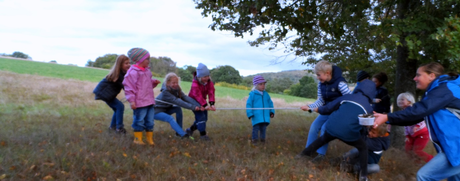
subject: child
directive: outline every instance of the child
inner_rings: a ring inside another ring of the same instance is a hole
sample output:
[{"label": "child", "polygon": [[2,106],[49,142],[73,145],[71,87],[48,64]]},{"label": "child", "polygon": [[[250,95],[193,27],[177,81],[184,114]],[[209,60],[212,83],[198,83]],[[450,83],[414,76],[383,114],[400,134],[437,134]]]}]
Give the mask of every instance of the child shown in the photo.
[{"label": "child", "polygon": [[[355,87],[359,85],[360,82],[366,79],[369,79],[370,76],[366,71],[360,70],[357,75],[357,82]],[[355,91],[351,92],[354,93],[354,92]]]},{"label": "child", "polygon": [[[270,118],[273,118],[275,113],[274,109],[269,109],[257,110],[247,109],[246,113],[249,119],[252,119],[252,124],[253,128],[252,133],[252,143],[257,144],[259,137],[259,131],[260,133],[260,141],[265,144],[266,132],[266,128],[270,123]],[[265,90],[266,80],[261,76],[258,75],[253,77],[253,83],[254,87],[250,93],[246,104],[246,108],[273,108],[273,103],[269,95]]]},{"label": "child", "polygon": [[[192,136],[194,130],[198,129],[200,133],[200,139],[203,140],[208,141],[211,139],[207,136],[206,129],[206,123],[208,118],[208,114],[207,110],[216,111],[215,104],[215,90],[213,82],[211,81],[210,74],[209,70],[205,64],[199,63],[196,71],[194,74],[194,76],[189,94],[189,96],[198,102],[205,109],[202,111],[192,111],[195,115],[195,121],[190,128],[189,127],[186,131],[188,135]],[[206,100],[207,97],[209,100],[209,106]]]},{"label": "child", "polygon": [[387,82],[388,78],[386,74],[387,73],[381,72],[379,73],[374,75],[372,79],[372,81],[376,84],[377,88],[377,91],[375,97],[373,101],[373,110],[378,113],[390,113],[391,102],[390,97],[388,93],[388,90],[382,85]]},{"label": "child", "polygon": [[[405,126],[405,137],[406,135],[405,144],[405,149],[406,153],[411,154],[413,152],[421,158],[426,162],[430,161],[433,157],[433,156],[423,151],[429,140],[429,133],[424,120],[412,126]],[[398,95],[397,100],[397,105],[403,110],[415,103],[414,97],[411,93],[407,92],[406,93],[402,93]]]},{"label": "child", "polygon": [[[380,125],[376,128],[371,127],[368,132],[368,129],[363,129],[362,139],[365,141],[368,148],[368,163],[367,167],[368,171],[368,174],[376,173],[380,171],[380,167],[378,164],[382,155],[384,151],[388,149],[390,145],[390,140],[386,125],[382,124],[384,125]],[[360,171],[360,167],[358,163],[359,161],[359,151],[355,148],[344,154],[342,158],[343,160],[341,166],[340,164],[341,169],[344,169],[348,171],[353,171],[357,173]]]},{"label": "child", "polygon": [[[182,111],[181,107],[192,110],[197,111],[204,110],[204,107],[201,107],[200,104],[193,99],[184,94],[181,89],[179,82],[179,77],[174,73],[168,73],[165,77],[164,82],[161,89],[161,93],[156,97],[157,103],[155,106],[155,112],[154,119],[166,122],[168,122],[171,126],[176,132],[176,135],[182,138],[187,138],[190,136],[182,130]],[[170,115],[174,113],[176,114],[176,120]]]},{"label": "child", "polygon": [[126,97],[133,110],[133,122],[132,126],[134,130],[134,144],[144,145],[145,144],[142,139],[142,132],[146,130],[146,137],[148,145],[154,145],[153,139],[154,115],[154,104],[155,104],[153,88],[161,82],[155,79],[152,79],[152,74],[148,66],[150,62],[150,55],[147,50],[140,48],[133,48],[128,51],[128,56],[135,64],[128,71],[123,82],[125,89]]},{"label": "child", "polygon": [[[326,61],[319,61],[315,66],[315,72],[319,81],[317,95],[318,93],[318,99],[314,103],[307,106],[302,106],[301,109],[305,111],[319,107],[325,105],[330,102],[343,95],[351,94],[345,79],[342,76],[342,72],[340,68]],[[321,135],[325,134],[324,133],[325,127],[325,123],[327,120],[329,115],[321,114],[312,122],[308,135],[307,142],[305,147],[307,147],[314,141],[318,138],[318,134],[321,129]],[[313,160],[316,162],[323,160],[325,156],[327,149],[328,144],[326,144],[317,150],[318,156]]]},{"label": "child", "polygon": [[114,112],[110,126],[108,130],[114,130],[118,133],[126,134],[126,130],[124,129],[123,120],[124,108],[124,104],[117,99],[116,97],[120,92],[123,87],[123,83],[124,77],[126,73],[130,67],[130,62],[128,57],[124,55],[117,56],[117,58],[115,63],[107,76],[99,82],[99,83],[93,91],[96,100],[101,100],[105,102]]},{"label": "child", "polygon": [[368,158],[366,142],[361,138],[361,129],[364,127],[359,124],[358,115],[361,114],[368,114],[372,113],[371,103],[375,92],[375,84],[369,80],[364,80],[355,88],[357,89],[354,94],[349,95],[345,95],[335,100],[324,106],[313,109],[316,112],[320,113],[321,115],[330,114],[326,126],[325,133],[313,142],[299,154],[296,158],[299,158],[303,156],[312,156],[315,151],[322,146],[335,139],[339,139],[349,145],[356,147],[359,152],[359,161],[361,169],[359,176],[361,180],[367,180],[367,166]]}]

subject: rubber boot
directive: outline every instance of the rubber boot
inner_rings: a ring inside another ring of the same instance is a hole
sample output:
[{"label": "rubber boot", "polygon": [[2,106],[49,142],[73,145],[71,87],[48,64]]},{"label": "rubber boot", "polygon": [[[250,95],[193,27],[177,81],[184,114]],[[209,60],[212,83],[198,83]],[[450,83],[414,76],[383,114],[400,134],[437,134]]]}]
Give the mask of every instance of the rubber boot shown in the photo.
[{"label": "rubber boot", "polygon": [[141,145],[145,145],[145,144],[142,140],[142,136],[143,132],[134,132],[134,139],[133,143],[136,144]]},{"label": "rubber boot", "polygon": [[155,145],[153,139],[153,132],[151,131],[147,131],[146,134],[146,139],[148,144],[151,145]]}]

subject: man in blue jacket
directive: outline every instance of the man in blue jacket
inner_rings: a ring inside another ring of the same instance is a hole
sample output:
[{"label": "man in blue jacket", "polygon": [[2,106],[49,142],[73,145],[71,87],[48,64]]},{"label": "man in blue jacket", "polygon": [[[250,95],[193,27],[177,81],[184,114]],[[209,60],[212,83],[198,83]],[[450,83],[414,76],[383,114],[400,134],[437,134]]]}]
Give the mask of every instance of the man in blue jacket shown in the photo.
[{"label": "man in blue jacket", "polygon": [[339,139],[349,145],[356,147],[359,152],[359,161],[361,169],[360,173],[359,180],[367,180],[367,175],[368,149],[365,141],[361,139],[361,130],[364,128],[359,123],[358,115],[363,114],[372,114],[372,109],[371,105],[376,89],[375,83],[368,79],[362,81],[357,87],[353,94],[344,95],[329,103],[324,106],[315,109],[313,110],[321,114],[330,114],[330,115],[326,123],[326,130],[324,134],[301,152],[297,157],[298,158],[302,156],[312,156],[315,151],[316,150],[323,145],[335,139]]}]

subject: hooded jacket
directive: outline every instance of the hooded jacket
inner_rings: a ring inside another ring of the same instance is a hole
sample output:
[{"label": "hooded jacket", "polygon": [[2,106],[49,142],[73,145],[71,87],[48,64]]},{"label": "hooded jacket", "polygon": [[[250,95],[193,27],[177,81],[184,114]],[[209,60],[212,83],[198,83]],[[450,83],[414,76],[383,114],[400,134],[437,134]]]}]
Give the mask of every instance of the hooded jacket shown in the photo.
[{"label": "hooded jacket", "polygon": [[167,88],[166,83],[162,84],[161,92],[156,98],[157,102],[155,106],[155,114],[160,112],[164,112],[169,109],[173,107],[173,105],[170,105],[173,104],[179,106],[186,109],[195,110],[195,107],[200,107],[201,105],[193,99],[186,95],[180,90],[170,89]]},{"label": "hooded jacket", "polygon": [[189,98],[190,97],[196,100],[200,105],[204,107],[207,106],[206,98],[208,97],[209,98],[209,102],[212,106],[215,102],[215,90],[213,82],[212,82],[210,78],[209,81],[204,85],[199,82],[195,72],[194,76],[189,94]]},{"label": "hooded jacket", "polygon": [[362,139],[365,141],[368,148],[368,164],[378,164],[382,155],[384,151],[388,149],[390,145],[390,140],[389,133],[388,133],[384,136],[381,137],[369,138],[367,129],[363,129],[362,135]]},{"label": "hooded jacket", "polygon": [[[249,93],[249,96],[246,104],[246,108],[273,108],[274,106],[272,101],[269,95],[266,91],[262,91],[263,95],[262,93],[256,90],[254,90]],[[273,109],[261,109],[257,110],[247,109],[246,111],[248,119],[252,117],[252,124],[253,126],[260,123],[270,123],[270,114],[275,114],[275,110]]]},{"label": "hooded jacket", "polygon": [[390,97],[388,93],[388,90],[383,86],[379,86],[378,88],[377,86],[375,98],[381,99],[382,100],[378,103],[374,103],[372,106],[374,111],[378,113],[390,113],[391,102]]},{"label": "hooded jacket", "polygon": [[102,100],[108,102],[109,102],[115,99],[118,94],[120,93],[121,89],[123,89],[123,85],[122,83],[124,79],[125,73],[120,72],[118,79],[114,82],[110,82],[105,79],[107,78],[105,78],[101,80],[93,91],[96,100]]},{"label": "hooded jacket", "polygon": [[128,70],[123,81],[123,83],[125,90],[125,94],[126,98],[130,104],[135,103],[136,107],[140,108],[148,106],[155,104],[153,87],[154,88],[158,85],[153,81],[157,79],[152,79],[152,73],[148,67],[143,70],[140,69],[135,66],[131,66]]},{"label": "hooded jacket", "polygon": [[371,106],[372,100],[375,94],[376,86],[375,88],[375,83],[369,80],[364,80],[356,87],[356,91],[352,94],[344,95],[327,104],[324,106],[318,108],[318,112],[323,115],[331,114],[330,115],[326,123],[326,131],[333,136],[338,138],[344,141],[355,141],[361,138],[361,132],[362,127],[359,123],[358,114],[371,114],[373,110]]},{"label": "hooded jacket", "polygon": [[457,116],[447,109],[448,108],[460,109],[460,76],[454,76],[442,75],[433,81],[428,87],[422,100],[405,109],[404,110],[388,114],[388,121],[390,124],[406,126],[415,124],[425,119],[426,121],[431,140],[435,143],[437,149],[441,149],[446,155],[449,162],[455,167],[460,165],[460,120]]}]

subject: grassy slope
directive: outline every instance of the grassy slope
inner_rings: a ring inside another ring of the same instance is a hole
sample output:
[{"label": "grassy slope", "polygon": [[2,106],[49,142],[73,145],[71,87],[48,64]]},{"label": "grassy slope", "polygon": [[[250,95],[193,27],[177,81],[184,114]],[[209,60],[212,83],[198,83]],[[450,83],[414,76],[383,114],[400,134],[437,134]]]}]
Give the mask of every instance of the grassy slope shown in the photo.
[{"label": "grassy slope", "polygon": [[[39,75],[43,76],[59,78],[64,79],[72,79],[86,81],[97,82],[101,80],[108,72],[108,70],[102,69],[96,69],[90,68],[56,64],[39,62],[33,61],[10,59],[0,58],[0,70],[8,71],[23,74]],[[229,97],[237,99],[242,99],[248,96],[249,91],[223,87],[216,86],[216,96],[221,97]],[[272,98],[277,98],[285,100],[287,102],[311,102],[315,100],[292,96],[276,94],[270,94]],[[181,82],[181,86],[184,92],[188,92],[191,86],[191,82],[187,82],[183,81],[185,82]],[[161,81],[163,81],[163,78],[157,78]]]}]

